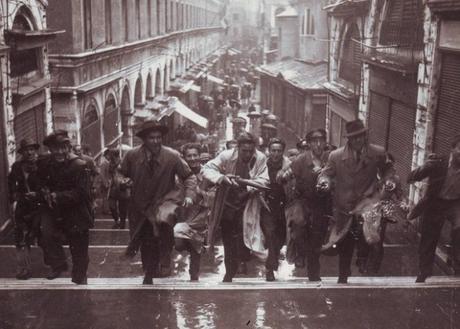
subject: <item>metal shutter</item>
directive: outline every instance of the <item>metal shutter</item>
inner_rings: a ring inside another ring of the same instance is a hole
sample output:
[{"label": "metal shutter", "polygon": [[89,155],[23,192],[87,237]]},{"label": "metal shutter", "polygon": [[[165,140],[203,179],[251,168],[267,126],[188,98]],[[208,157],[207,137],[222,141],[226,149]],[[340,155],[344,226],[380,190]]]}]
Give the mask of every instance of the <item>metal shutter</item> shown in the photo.
[{"label": "metal shutter", "polygon": [[443,59],[439,92],[438,106],[435,120],[434,143],[434,152],[445,155],[450,153],[450,142],[451,137],[459,133],[460,129],[460,94],[459,90],[460,84],[460,56],[452,54],[443,54]]},{"label": "metal shutter", "polygon": [[25,138],[29,138],[41,144],[44,138],[45,134],[45,121],[44,104],[35,107],[17,115],[14,120],[14,127],[15,139],[17,146],[21,140]]},{"label": "metal shutter", "polygon": [[[391,104],[390,132],[388,140],[388,152],[395,157],[395,168],[402,181],[405,182],[411,170],[412,159],[413,155],[413,140],[416,116],[416,105],[411,107],[393,100]],[[407,193],[408,186],[404,183],[404,187]]]},{"label": "metal shutter", "polygon": [[119,109],[116,105],[115,100],[110,97],[106,104],[104,111],[104,118],[103,129],[105,146],[107,146],[114,142],[119,135]]},{"label": "metal shutter", "polygon": [[[8,169],[7,162],[7,144],[5,130],[3,129],[4,125],[5,127],[3,102],[0,102],[0,124],[3,126],[0,130],[0,195],[2,195],[0,202],[0,226],[4,223],[9,216],[9,211],[7,193],[7,173]],[[3,99],[2,88],[0,84],[0,99]]]},{"label": "metal shutter", "polygon": [[87,126],[82,128],[81,133],[81,143],[89,146],[91,153],[94,155],[98,154],[102,150],[101,135],[101,123],[99,118],[97,120],[91,123]]},{"label": "metal shutter", "polygon": [[312,113],[310,129],[317,129],[322,128],[320,129],[325,129],[326,117],[326,104],[314,104]]},{"label": "metal shutter", "polygon": [[390,113],[390,109],[389,98],[375,93],[371,91],[369,117],[368,123],[369,131],[369,139],[371,143],[379,145],[387,149],[387,143]]}]

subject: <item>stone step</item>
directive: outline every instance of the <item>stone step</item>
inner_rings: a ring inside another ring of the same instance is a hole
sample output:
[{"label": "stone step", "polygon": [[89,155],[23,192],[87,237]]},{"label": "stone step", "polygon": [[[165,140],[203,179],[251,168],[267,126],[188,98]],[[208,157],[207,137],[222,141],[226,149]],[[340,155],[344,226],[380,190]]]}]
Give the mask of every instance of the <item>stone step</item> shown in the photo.
[{"label": "stone step", "polygon": [[[130,261],[124,257],[125,246],[90,246],[90,263],[88,273],[89,278],[118,278],[142,276],[142,271],[139,255]],[[385,254],[380,273],[386,276],[413,276],[417,274],[417,265],[416,248],[408,245],[387,245],[385,249]],[[206,254],[202,257],[200,277],[214,278],[217,282],[221,280],[225,272],[223,261],[223,246],[218,246],[211,255]],[[0,278],[10,278],[15,276],[16,268],[16,251],[14,246],[0,246],[0,258],[2,262],[0,269]],[[188,267],[189,257],[185,254],[173,253],[172,257],[173,263],[173,277],[188,278]],[[44,277],[49,271],[43,263],[41,249],[34,246],[32,250],[32,277]],[[338,272],[338,257],[322,256],[321,261],[321,276],[336,276]],[[293,265],[288,264],[285,260],[281,260],[279,270],[276,276],[282,278],[297,277],[295,276],[306,277],[306,269],[295,270]],[[248,277],[259,277],[264,276],[264,262],[255,258],[248,263]],[[353,276],[360,276],[357,267],[352,265]],[[444,274],[440,270],[436,269],[436,274]],[[69,256],[67,247],[66,251]]]},{"label": "stone step", "polygon": [[[112,228],[114,224],[114,220],[110,218],[98,218],[95,220],[95,224],[94,228],[97,229],[112,229]],[[128,228],[128,220],[126,223],[126,228]]]},{"label": "stone step", "polygon": [[[98,246],[103,245],[111,245],[115,246],[120,245],[127,245],[129,242],[129,229],[120,229],[100,228],[95,229],[90,229],[90,245]],[[14,244],[14,238],[12,232],[11,232],[1,241],[0,245],[10,245]]]}]

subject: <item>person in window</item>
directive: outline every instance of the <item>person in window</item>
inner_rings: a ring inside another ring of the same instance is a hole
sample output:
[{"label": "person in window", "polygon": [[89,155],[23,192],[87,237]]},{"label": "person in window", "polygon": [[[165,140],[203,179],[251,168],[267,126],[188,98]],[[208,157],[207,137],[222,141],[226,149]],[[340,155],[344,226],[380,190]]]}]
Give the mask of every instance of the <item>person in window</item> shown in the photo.
[{"label": "person in window", "polygon": [[416,280],[417,283],[423,283],[428,277],[432,275],[432,269],[437,245],[441,232],[443,226],[446,220],[450,221],[452,228],[451,234],[452,246],[452,265],[456,276],[460,276],[460,134],[452,137],[450,154],[446,156],[430,155],[426,163],[422,166],[412,171],[408,177],[408,183],[412,183],[428,179],[428,186],[424,196],[409,214],[408,219],[411,220],[420,216],[421,226],[421,237],[419,247],[419,273]]},{"label": "person in window", "polygon": [[385,182],[394,172],[393,165],[384,149],[378,145],[369,144],[367,136],[367,129],[360,119],[345,123],[346,135],[348,141],[346,145],[331,152],[326,165],[322,170],[318,178],[317,189],[319,193],[325,193],[334,189],[333,194],[334,220],[328,239],[323,246],[323,250],[336,249],[339,255],[339,272],[338,283],[347,283],[351,272],[351,263],[354,250],[356,245],[358,253],[357,264],[361,267],[369,261],[377,262],[374,267],[379,267],[383,248],[383,241],[380,242],[377,254],[377,259],[370,258],[369,247],[364,239],[362,228],[362,218],[349,214],[361,200],[373,194],[381,182]]},{"label": "person in window", "polygon": [[[192,205],[195,196],[197,181],[190,168],[177,151],[162,145],[163,139],[168,132],[168,128],[156,121],[148,120],[143,123],[136,135],[142,140],[142,145],[128,151],[121,164],[121,173],[132,181],[131,192],[128,208],[129,225],[131,240],[125,255],[132,257],[140,250],[142,263],[145,274],[143,284],[153,284],[153,277],[169,275],[171,271],[169,257],[174,245],[173,227],[176,221],[176,213],[180,206],[188,207]],[[182,181],[184,188],[180,190],[176,183],[176,176]],[[168,263],[162,261],[160,266],[160,258],[167,259]]]},{"label": "person in window", "polygon": [[41,183],[41,194],[46,206],[41,213],[40,237],[39,242],[43,250],[45,264],[51,266],[51,271],[47,278],[51,280],[60,276],[67,268],[66,257],[62,245],[66,240],[69,244],[72,260],[72,282],[79,284],[87,284],[87,272],[89,261],[88,249],[89,243],[89,231],[94,225],[93,201],[91,191],[91,171],[86,162],[71,152],[71,146],[67,131],[63,130],[57,130],[44,139],[43,144],[48,147],[50,154],[38,161],[38,173]]},{"label": "person in window", "polygon": [[19,280],[25,280],[31,277],[30,247],[38,235],[40,222],[39,212],[42,205],[39,195],[40,189],[40,182],[37,175],[37,165],[39,144],[29,139],[24,139],[20,141],[17,153],[21,156],[19,160],[13,163],[11,170],[8,176],[9,200],[14,209],[14,235],[18,261],[16,278]]}]

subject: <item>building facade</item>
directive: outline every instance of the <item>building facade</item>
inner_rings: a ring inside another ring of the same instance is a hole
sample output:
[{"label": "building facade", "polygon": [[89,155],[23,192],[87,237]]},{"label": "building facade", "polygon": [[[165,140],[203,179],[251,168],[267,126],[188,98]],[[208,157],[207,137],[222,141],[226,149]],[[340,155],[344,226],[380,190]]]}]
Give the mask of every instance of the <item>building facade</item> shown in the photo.
[{"label": "building facade", "polygon": [[48,68],[48,42],[55,37],[58,32],[47,28],[46,13],[46,1],[25,0],[19,1],[1,1],[0,10],[0,81],[1,85],[0,104],[0,193],[2,197],[0,201],[0,225],[10,216],[7,196],[7,181],[6,176],[10,167],[17,157],[17,146],[22,138],[29,138],[41,144],[45,135],[51,131],[53,127],[50,94],[50,74]]},{"label": "building facade", "polygon": [[66,31],[53,42],[50,51],[50,68],[53,80],[52,89],[54,122],[56,127],[68,130],[73,140],[89,146],[93,156],[98,156],[104,148],[120,142],[133,146],[133,127],[136,122],[136,114],[150,108],[152,99],[160,95],[167,95],[173,80],[186,74],[187,70],[218,49],[222,42],[222,2],[215,0],[108,0],[103,1],[79,0],[64,1],[58,0],[49,1],[48,19],[50,25]]},{"label": "building facade", "polygon": [[315,0],[301,0],[292,2],[294,6],[288,6],[276,16],[276,24],[278,31],[278,40],[279,48],[277,54],[278,60],[259,67],[261,86],[261,107],[269,109],[280,118],[280,122],[301,139],[307,131],[316,128],[325,128],[326,118],[326,108],[327,94],[323,85],[327,80],[327,43],[323,41],[327,38],[327,15],[322,9],[321,3]]}]

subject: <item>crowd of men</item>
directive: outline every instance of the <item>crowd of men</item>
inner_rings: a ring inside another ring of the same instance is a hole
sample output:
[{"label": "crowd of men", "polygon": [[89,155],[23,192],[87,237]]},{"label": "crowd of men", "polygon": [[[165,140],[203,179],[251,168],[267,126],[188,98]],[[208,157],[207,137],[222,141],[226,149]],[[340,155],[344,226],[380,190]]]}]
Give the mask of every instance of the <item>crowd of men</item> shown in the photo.
[{"label": "crowd of men", "polygon": [[[224,251],[225,274],[222,282],[230,282],[253,256],[265,259],[266,281],[274,281],[282,247],[287,244],[286,258],[299,269],[305,268],[309,281],[321,281],[321,254],[337,254],[339,260],[338,283],[347,284],[355,248],[360,272],[372,275],[378,274],[382,260],[386,225],[397,217],[385,205],[401,206],[401,181],[393,166],[395,160],[381,147],[368,143],[367,129],[361,120],[346,123],[347,145],[336,149],[327,146],[325,130],[318,129],[308,132],[298,150],[286,153],[286,143],[280,138],[271,138],[262,149],[257,138],[245,131],[234,141],[227,143],[227,148],[212,159],[201,157],[201,144],[187,143],[178,151],[162,144],[168,128],[155,121],[145,121],[136,134],[143,143],[123,154],[117,149],[108,149],[104,155],[108,164],[105,169],[110,179],[105,196],[117,228],[125,228],[127,219],[131,237],[125,256],[132,257],[140,253],[144,272],[143,284],[153,284],[153,278],[170,275],[170,256],[173,249],[190,253],[190,280],[199,280],[201,254],[213,246],[221,235]],[[49,280],[55,279],[68,269],[62,244],[69,244],[73,267],[71,273],[72,283],[87,284],[89,230],[94,226],[95,182],[97,171],[91,158],[84,155],[78,147],[73,149],[67,131],[57,130],[45,138],[43,144],[49,152],[38,155],[39,144],[30,140],[22,140],[17,151],[21,157],[12,167],[9,177],[10,201],[15,210],[15,239],[18,255],[18,280],[31,278],[29,249],[36,239],[43,251],[44,263],[50,267]],[[435,251],[443,224],[447,219],[452,225],[452,263],[456,276],[460,273],[460,136],[453,136],[451,154],[430,156],[425,165],[409,174],[408,184],[428,178],[428,187],[425,196],[409,213],[408,219],[421,218],[421,236],[419,252],[419,271],[416,282],[424,282],[432,273]],[[373,210],[377,203],[381,206],[378,215]]]}]

